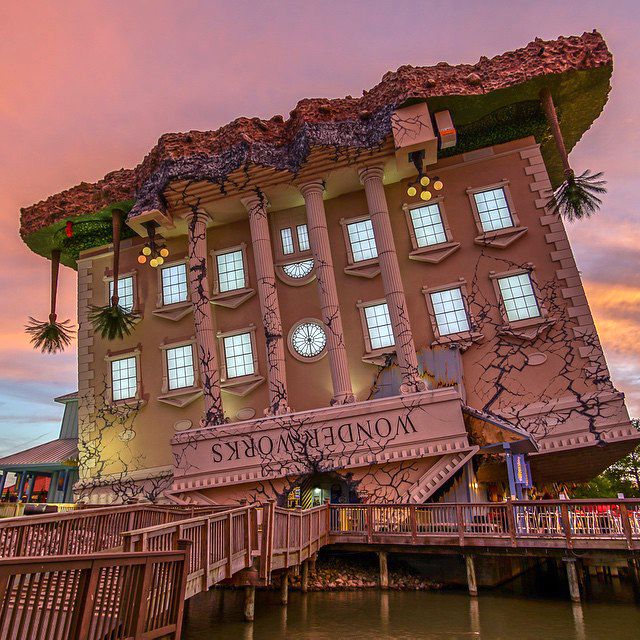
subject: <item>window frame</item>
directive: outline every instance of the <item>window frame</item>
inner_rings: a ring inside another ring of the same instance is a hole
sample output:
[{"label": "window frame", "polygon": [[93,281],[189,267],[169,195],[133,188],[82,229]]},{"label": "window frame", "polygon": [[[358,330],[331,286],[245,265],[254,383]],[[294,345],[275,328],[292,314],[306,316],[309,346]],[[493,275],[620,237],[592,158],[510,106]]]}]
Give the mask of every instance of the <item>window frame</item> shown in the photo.
[{"label": "window frame", "polygon": [[[137,277],[138,273],[136,269],[130,271],[119,275],[119,279],[120,283],[123,279],[132,278],[133,296],[133,301],[132,308],[130,312],[137,315],[140,315],[139,291]],[[103,279],[105,286],[105,304],[110,304],[111,296],[110,290],[111,284],[114,280],[111,270],[108,270]]]},{"label": "window frame", "polygon": [[[250,273],[247,255],[247,243],[244,242],[234,246],[211,250],[210,253],[212,261],[212,289],[211,302],[215,305],[231,308],[236,308],[253,296],[256,292],[250,285]],[[245,285],[243,288],[236,289],[224,292],[220,291],[220,275],[218,265],[218,256],[235,252],[241,252],[243,264]]]},{"label": "window frame", "polygon": [[[548,323],[548,310],[542,300],[539,288],[533,274],[534,270],[533,265],[528,268],[512,269],[498,273],[491,271],[489,275],[493,285],[501,317],[505,327],[512,329],[516,329]],[[539,312],[538,316],[517,320],[510,320],[507,313],[499,282],[501,279],[514,276],[522,275],[523,273],[528,275]]]},{"label": "window frame", "polygon": [[[113,352],[107,351],[104,359],[108,366],[108,386],[109,404],[116,406],[134,406],[139,407],[144,402],[143,393],[140,356],[141,354],[141,345],[137,345],[136,347]],[[114,399],[113,362],[124,359],[134,358],[136,366],[136,390],[134,396],[128,398]]]},{"label": "window frame", "polygon": [[[510,189],[510,184],[509,180],[504,179],[498,182],[477,187],[470,187],[466,189],[478,233],[474,240],[476,244],[480,244],[500,248],[505,248],[526,233],[528,229],[522,226],[517,211]],[[482,224],[475,197],[476,194],[492,190],[502,188],[512,221],[512,226],[504,227],[500,229],[485,231]]]},{"label": "window frame", "polygon": [[[252,324],[240,328],[224,332],[219,331],[216,335],[218,339],[218,348],[220,367],[220,384],[221,388],[235,395],[243,396],[246,395],[264,381],[264,377],[260,374],[256,335],[256,325]],[[254,373],[231,378],[228,375],[228,369],[225,345],[225,338],[243,334],[249,334],[251,345]]]},{"label": "window frame", "polygon": [[[300,262],[313,257],[310,244],[309,226],[306,214],[306,209],[302,209],[289,213],[284,213],[280,212],[270,217],[271,231],[275,239],[273,242],[274,262],[275,266],[296,262]],[[288,228],[291,230],[291,237],[293,248],[291,253],[284,253],[282,242],[282,230]],[[309,241],[309,249],[301,249],[298,234],[298,227],[303,225],[307,227],[307,237]]]},{"label": "window frame", "polygon": [[[374,258],[363,260],[356,262],[354,260],[352,247],[348,229],[349,225],[363,221],[368,220],[372,222],[370,213],[347,218],[341,218],[339,221],[342,229],[344,242],[346,251],[346,261],[347,265],[343,271],[349,275],[352,275],[369,278],[377,276],[380,272],[379,259],[379,255]],[[376,244],[376,252],[378,252],[377,242]],[[375,232],[374,234],[374,243],[375,241]]]},{"label": "window frame", "polygon": [[[288,333],[287,340],[287,344],[290,354],[299,361],[305,363],[311,363],[319,361],[326,356],[328,345],[327,325],[318,318],[310,317],[306,317],[293,324]],[[292,341],[293,335],[300,326],[313,323],[321,327],[325,335],[325,343],[323,349],[317,354],[310,357],[306,357],[298,353],[295,349]]]},{"label": "window frame", "polygon": [[[455,343],[459,344],[464,351],[471,343],[480,341],[484,336],[477,329],[477,324],[469,308],[467,284],[465,278],[461,278],[456,281],[431,287],[424,286],[421,290],[424,296],[435,340],[430,344],[432,346]],[[452,290],[455,289],[460,290],[469,328],[468,330],[446,334],[442,334],[438,325],[436,314],[432,299],[431,294]]]},{"label": "window frame", "polygon": [[[190,293],[189,270],[188,259],[184,256],[178,256],[170,262],[166,262],[156,269],[157,273],[157,286],[156,309],[152,311],[155,316],[174,321],[178,321],[187,315],[192,311],[192,304],[190,298]],[[185,267],[187,288],[187,297],[186,301],[164,304],[164,296],[162,274],[164,269],[178,265],[182,263]]]},{"label": "window frame", "polygon": [[394,344],[385,347],[373,348],[372,346],[370,333],[365,311],[366,308],[384,304],[388,306],[386,298],[380,298],[380,299],[364,301],[358,300],[355,306],[358,308],[364,342],[364,360],[377,364],[381,361],[384,362],[386,356],[396,352],[395,335],[393,332],[393,324],[390,318],[391,333],[394,338]]},{"label": "window frame", "polygon": [[[444,204],[444,199],[441,195],[426,202],[412,203],[403,203],[402,208],[404,212],[412,247],[412,251],[408,254],[410,259],[433,263],[439,263],[460,247],[460,243],[453,240],[453,234],[449,223]],[[412,210],[437,205],[445,236],[445,240],[436,244],[423,246],[419,246],[416,230],[412,216]]]},{"label": "window frame", "polygon": [[[168,394],[175,394],[200,388],[199,371],[197,360],[197,347],[195,338],[190,338],[185,340],[161,344],[160,349],[163,353],[163,393]],[[192,357],[193,379],[193,384],[189,386],[180,387],[173,389],[170,388],[169,372],[168,353],[172,349],[191,347]]]}]

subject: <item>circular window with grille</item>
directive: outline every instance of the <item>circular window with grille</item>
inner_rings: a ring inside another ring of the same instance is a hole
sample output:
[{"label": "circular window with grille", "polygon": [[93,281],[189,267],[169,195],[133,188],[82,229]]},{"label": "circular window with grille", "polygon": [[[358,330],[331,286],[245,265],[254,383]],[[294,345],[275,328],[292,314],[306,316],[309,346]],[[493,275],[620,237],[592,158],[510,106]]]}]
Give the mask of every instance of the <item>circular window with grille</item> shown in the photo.
[{"label": "circular window with grille", "polygon": [[324,326],[318,320],[310,319],[305,319],[293,326],[289,334],[289,346],[292,354],[300,360],[308,362],[317,360],[323,356],[325,351],[327,339]]}]

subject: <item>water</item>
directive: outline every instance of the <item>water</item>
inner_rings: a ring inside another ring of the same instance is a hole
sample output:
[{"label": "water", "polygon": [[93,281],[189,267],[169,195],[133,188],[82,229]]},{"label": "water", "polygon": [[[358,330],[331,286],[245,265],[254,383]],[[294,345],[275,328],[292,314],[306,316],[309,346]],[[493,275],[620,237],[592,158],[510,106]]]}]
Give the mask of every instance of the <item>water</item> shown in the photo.
[{"label": "water", "polygon": [[243,591],[214,590],[191,599],[182,640],[339,640],[346,638],[369,640],[563,640],[638,640],[640,636],[640,608],[634,603],[632,591],[626,584],[614,579],[612,583],[592,585],[589,601],[574,606],[568,599],[562,586],[542,593],[533,588],[528,594],[521,591],[531,587],[531,581],[516,581],[499,590],[486,590],[475,600],[462,591],[424,592],[382,592],[377,590],[309,593],[305,596],[292,590],[288,607],[280,606],[276,591],[258,591],[256,595],[255,623],[243,622]]}]

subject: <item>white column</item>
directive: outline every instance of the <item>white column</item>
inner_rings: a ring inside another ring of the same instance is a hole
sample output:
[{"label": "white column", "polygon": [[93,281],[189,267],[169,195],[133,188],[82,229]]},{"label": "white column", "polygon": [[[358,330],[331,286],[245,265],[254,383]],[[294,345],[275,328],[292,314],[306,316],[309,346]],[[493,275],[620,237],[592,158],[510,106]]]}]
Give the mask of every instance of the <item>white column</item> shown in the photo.
[{"label": "white column", "polygon": [[426,390],[426,383],[419,376],[417,358],[395,246],[383,184],[383,167],[368,167],[360,170],[360,179],[365,191],[377,249],[384,291],[393,330],[398,365],[402,378],[401,393],[410,393]]},{"label": "white column", "polygon": [[277,415],[290,412],[288,401],[288,394],[285,363],[283,331],[275,278],[275,274],[267,211],[268,204],[264,196],[256,194],[243,199],[242,203],[248,211],[253,252],[256,271],[257,286],[266,341],[269,406],[266,410],[266,415]]}]

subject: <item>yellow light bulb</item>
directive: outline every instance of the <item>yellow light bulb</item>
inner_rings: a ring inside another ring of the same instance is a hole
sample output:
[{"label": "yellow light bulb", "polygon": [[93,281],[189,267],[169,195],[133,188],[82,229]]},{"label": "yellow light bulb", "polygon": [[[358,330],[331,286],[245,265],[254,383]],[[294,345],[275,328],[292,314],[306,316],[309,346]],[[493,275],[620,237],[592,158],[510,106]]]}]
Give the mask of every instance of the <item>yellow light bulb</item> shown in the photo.
[{"label": "yellow light bulb", "polygon": [[417,189],[413,186],[409,186],[407,190],[407,192],[408,196],[413,197],[417,194]]},{"label": "yellow light bulb", "polygon": [[425,187],[429,185],[430,184],[430,180],[428,176],[423,176],[420,180],[420,184]]},{"label": "yellow light bulb", "polygon": [[442,181],[438,179],[436,179],[433,184],[433,188],[437,191],[442,190],[444,185]]},{"label": "yellow light bulb", "polygon": [[165,258],[169,256],[169,250],[165,247],[160,250],[160,257],[161,255],[164,259]]},{"label": "yellow light bulb", "polygon": [[425,201],[426,201],[430,200],[432,196],[431,192],[427,190],[423,190],[420,195],[420,198]]},{"label": "yellow light bulb", "polygon": [[164,258],[162,256],[158,256],[156,259],[157,265],[162,265],[164,262]]},{"label": "yellow light bulb", "polygon": [[151,267],[153,267],[154,268],[158,266],[158,262],[156,258],[152,258],[149,263]]},{"label": "yellow light bulb", "polygon": [[139,263],[142,264],[146,263],[147,259],[145,255],[139,255],[137,260],[138,260]]},{"label": "yellow light bulb", "polygon": [[145,256],[149,256],[151,253],[151,249],[149,246],[145,246],[144,248],[143,246],[142,252]]}]

